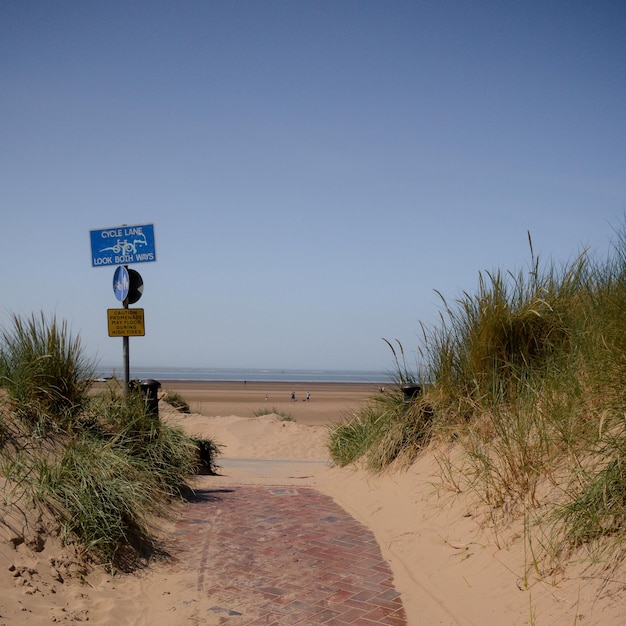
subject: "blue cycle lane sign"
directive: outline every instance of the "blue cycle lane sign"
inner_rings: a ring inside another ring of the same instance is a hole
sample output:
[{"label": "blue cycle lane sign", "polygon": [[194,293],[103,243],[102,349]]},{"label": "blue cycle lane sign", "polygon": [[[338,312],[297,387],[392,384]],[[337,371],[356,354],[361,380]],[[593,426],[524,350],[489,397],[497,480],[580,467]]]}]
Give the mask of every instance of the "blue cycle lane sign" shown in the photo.
[{"label": "blue cycle lane sign", "polygon": [[114,273],[113,284],[113,289],[115,296],[118,301],[123,302],[128,296],[130,284],[129,271],[123,266],[119,266]]},{"label": "blue cycle lane sign", "polygon": [[156,257],[154,233],[154,228],[152,224],[144,225],[122,226],[90,231],[92,264],[93,267],[104,267],[156,261]]}]

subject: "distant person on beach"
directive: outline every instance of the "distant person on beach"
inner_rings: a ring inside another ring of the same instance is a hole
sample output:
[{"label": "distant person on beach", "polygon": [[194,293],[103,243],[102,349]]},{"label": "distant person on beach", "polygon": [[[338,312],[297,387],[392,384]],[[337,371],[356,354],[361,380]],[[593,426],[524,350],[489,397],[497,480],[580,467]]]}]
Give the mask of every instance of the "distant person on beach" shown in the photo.
[{"label": "distant person on beach", "polygon": [[266,393],[265,395],[265,401],[269,400],[268,399],[268,395]]},{"label": "distant person on beach", "polygon": [[291,397],[291,401],[294,402],[296,401],[296,396],[295,392],[292,392]]},{"label": "distant person on beach", "polygon": [[311,396],[310,392],[307,392],[306,397],[307,402],[310,401]]}]

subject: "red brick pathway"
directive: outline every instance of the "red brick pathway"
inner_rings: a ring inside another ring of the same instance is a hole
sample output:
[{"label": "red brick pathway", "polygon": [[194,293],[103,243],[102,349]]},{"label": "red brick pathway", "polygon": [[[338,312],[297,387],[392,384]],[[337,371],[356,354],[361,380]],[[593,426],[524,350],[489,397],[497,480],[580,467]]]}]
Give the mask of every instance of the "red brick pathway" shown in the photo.
[{"label": "red brick pathway", "polygon": [[380,625],[405,626],[406,618],[398,592],[394,589],[392,575],[371,532],[347,514],[330,498],[310,488],[254,486],[237,486],[226,489],[199,490],[177,527],[176,534],[187,553],[184,557],[187,566],[197,572],[197,593],[208,597],[211,611],[223,624],[278,625],[340,625],[367,626]]}]

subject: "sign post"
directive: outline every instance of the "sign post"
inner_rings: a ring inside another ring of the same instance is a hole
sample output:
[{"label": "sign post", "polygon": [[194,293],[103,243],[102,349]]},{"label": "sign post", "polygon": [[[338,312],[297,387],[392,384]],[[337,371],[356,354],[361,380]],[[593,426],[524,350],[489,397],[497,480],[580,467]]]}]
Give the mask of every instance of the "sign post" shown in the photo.
[{"label": "sign post", "polygon": [[123,355],[125,392],[128,393],[130,380],[129,353],[129,336],[145,336],[144,309],[129,309],[129,304],[133,304],[139,300],[143,292],[143,280],[137,271],[128,268],[128,264],[156,261],[156,256],[153,224],[146,225],[122,226],[90,231],[92,267],[117,266],[113,279],[113,289],[116,299],[122,303],[122,309],[107,309],[108,331],[110,337],[123,337]]},{"label": "sign post", "polygon": [[[128,311],[128,298],[130,282],[128,266],[121,265],[115,270],[113,281],[113,288],[116,299],[123,303],[123,308],[118,311]],[[126,331],[119,334],[112,334],[112,331],[124,327],[123,323],[115,323],[116,317],[112,315],[108,310],[108,320],[109,336],[122,336],[123,340],[123,357],[125,390],[128,390],[130,380],[129,365],[129,339],[130,333]]]}]

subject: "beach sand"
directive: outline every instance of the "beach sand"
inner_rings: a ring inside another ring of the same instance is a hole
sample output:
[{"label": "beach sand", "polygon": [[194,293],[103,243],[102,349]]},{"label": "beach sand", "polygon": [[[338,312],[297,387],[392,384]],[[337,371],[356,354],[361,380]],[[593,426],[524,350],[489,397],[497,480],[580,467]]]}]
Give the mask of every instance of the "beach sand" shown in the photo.
[{"label": "beach sand", "polygon": [[[216,382],[170,381],[161,381],[161,392],[173,391],[179,393],[190,405],[192,411],[207,416],[216,416],[235,415],[243,417],[251,417],[257,413],[273,409],[292,417],[299,423],[307,425],[326,425],[340,420],[352,410],[362,405],[370,396],[380,393],[380,385],[368,383],[298,383],[275,382],[271,383],[251,381],[245,382]],[[307,393],[310,393],[310,400],[306,401]],[[295,392],[295,402],[290,396]]]},{"label": "beach sand", "polygon": [[[240,484],[307,485],[329,495],[349,513],[373,531],[394,575],[395,586],[400,591],[410,626],[521,626],[527,624],[557,626],[589,625],[616,626],[623,624],[626,613],[626,579],[623,569],[608,576],[591,575],[582,563],[539,579],[523,541],[523,523],[517,522],[493,532],[484,524],[485,514],[467,493],[453,493],[442,486],[434,454],[424,454],[409,468],[373,476],[359,469],[331,467],[326,448],[328,426],[365,401],[373,393],[380,393],[376,386],[237,383],[185,383],[164,380],[162,392],[177,391],[190,403],[194,413],[182,415],[160,402],[160,418],[183,428],[189,434],[210,437],[222,446],[219,475],[194,477],[193,484],[199,488],[217,488]],[[110,576],[97,568],[84,577],[84,583],[67,572],[72,568],[71,554],[51,538],[35,549],[25,543],[12,548],[0,532],[0,584],[4,590],[0,603],[0,626],[11,624],[89,623],[106,625],[171,626],[228,623],[210,615],[210,597],[188,599],[195,582],[173,553],[168,561],[157,560],[135,574]],[[292,414],[295,419],[287,422],[276,415],[253,416],[255,412],[267,405]],[[175,519],[162,523],[161,533],[166,542]],[[311,402],[301,401],[307,391],[311,392]],[[291,391],[296,391],[297,402],[290,402]]]}]

